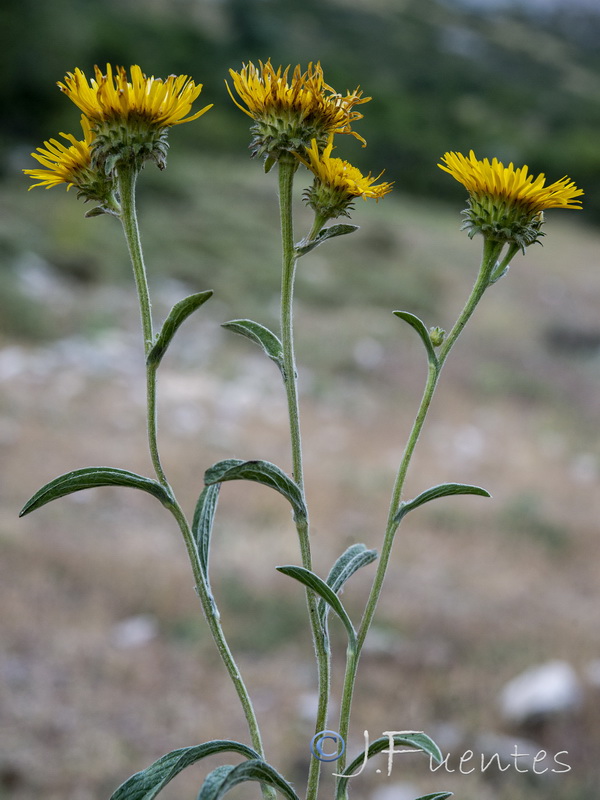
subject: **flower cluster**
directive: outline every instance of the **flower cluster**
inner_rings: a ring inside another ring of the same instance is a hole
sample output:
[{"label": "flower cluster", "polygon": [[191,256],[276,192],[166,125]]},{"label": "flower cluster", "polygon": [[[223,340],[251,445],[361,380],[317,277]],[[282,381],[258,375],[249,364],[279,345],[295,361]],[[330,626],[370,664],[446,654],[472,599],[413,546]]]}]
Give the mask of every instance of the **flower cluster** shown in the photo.
[{"label": "flower cluster", "polygon": [[468,158],[461,153],[447,152],[438,166],[465,186],[469,194],[469,206],[463,213],[467,217],[463,226],[471,238],[478,232],[490,240],[513,243],[523,250],[544,235],[541,231],[544,210],[554,208],[581,209],[581,202],[578,198],[584,193],[569,178],[565,177],[547,186],[545,175],[541,174],[534,178],[526,165],[516,170],[512,162],[506,167],[497,158],[478,160],[471,149]]},{"label": "flower cluster", "polygon": [[345,215],[356,197],[378,199],[391,190],[391,184],[372,185],[378,178],[363,174],[348,162],[338,158],[331,158],[334,136],[338,134],[350,134],[366,145],[365,139],[352,129],[352,124],[364,116],[354,107],[367,102],[372,98],[364,97],[359,87],[343,96],[325,82],[320,64],[310,64],[304,73],[298,64],[291,73],[291,66],[274,68],[269,60],[256,66],[250,62],[238,72],[230,70],[233,87],[239,97],[239,102],[227,84],[228,90],[235,104],[255,121],[252,127],[253,138],[250,146],[253,156],[264,156],[267,170],[276,162],[295,157],[314,173],[314,184],[305,194],[305,198],[321,221]]},{"label": "flower cluster", "polygon": [[39,181],[35,186],[51,187],[65,182],[68,190],[73,185],[85,199],[99,201],[105,210],[114,210],[117,206],[114,196],[114,172],[119,165],[128,164],[138,170],[150,158],[161,168],[165,167],[167,148],[167,132],[170,127],[196,119],[210,109],[210,104],[190,116],[190,112],[203,87],[186,76],[171,76],[165,80],[145,76],[138,65],[131,66],[129,78],[124,67],[113,68],[107,63],[105,75],[96,65],[93,77],[89,82],[82,70],[78,68],[66,75],[63,82],[58,82],[59,89],[83,112],[82,123],[85,138],[79,142],[71,134],[60,134],[70,143],[69,147],[54,139],[44,143],[45,147],[32,154],[46,169],[24,170],[26,174]]},{"label": "flower cluster", "polygon": [[[152,160],[162,169],[166,164],[168,128],[198,119],[213,106],[208,105],[192,113],[192,107],[203,88],[186,75],[170,76],[165,80],[146,76],[137,64],[131,67],[129,76],[125,68],[108,65],[104,74],[97,65],[90,81],[79,67],[68,73],[58,87],[82,112],[83,139],[61,132],[64,142],[51,138],[32,155],[42,167],[23,171],[36,182],[31,187],[75,186],[80,197],[100,203],[99,211],[118,213],[116,178],[119,167],[126,165],[138,171],[146,160]],[[226,87],[235,104],[253,120],[251,154],[264,157],[267,171],[275,162],[302,163],[314,174],[313,184],[303,195],[320,222],[347,214],[356,198],[378,200],[391,191],[392,182],[377,182],[381,176],[363,175],[358,168],[340,158],[332,157],[335,136],[349,134],[366,146],[364,138],[351,127],[364,116],[355,108],[371,100],[359,88],[341,95],[325,82],[321,65],[310,63],[304,72],[299,65],[275,68],[270,62],[249,63],[239,71],[229,70],[232,86]],[[547,186],[544,174],[534,177],[525,166],[516,169],[511,162],[506,168],[497,158],[478,160],[472,150],[468,157],[456,152],[446,152],[438,166],[465,186],[469,194],[464,226],[471,237],[480,232],[487,240],[510,243],[523,250],[542,236],[543,211],[550,208],[581,209],[581,191],[567,176]]]}]

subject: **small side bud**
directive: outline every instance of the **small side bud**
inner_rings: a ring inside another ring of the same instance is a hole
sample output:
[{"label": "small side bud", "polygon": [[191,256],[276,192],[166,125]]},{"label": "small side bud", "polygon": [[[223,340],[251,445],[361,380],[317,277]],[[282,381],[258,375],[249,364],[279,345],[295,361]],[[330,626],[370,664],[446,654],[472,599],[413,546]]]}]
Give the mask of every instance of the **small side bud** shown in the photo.
[{"label": "small side bud", "polygon": [[435,327],[430,328],[429,333],[432,345],[435,347],[441,346],[444,340],[446,335],[446,331],[438,326],[433,326]]}]

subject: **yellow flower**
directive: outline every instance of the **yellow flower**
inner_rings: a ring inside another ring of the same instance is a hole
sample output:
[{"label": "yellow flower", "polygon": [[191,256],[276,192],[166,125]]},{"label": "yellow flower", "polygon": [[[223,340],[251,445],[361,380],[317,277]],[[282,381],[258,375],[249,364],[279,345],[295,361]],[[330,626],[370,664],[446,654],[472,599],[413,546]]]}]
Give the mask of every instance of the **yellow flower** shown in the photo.
[{"label": "yellow flower", "polygon": [[213,106],[209,104],[191,116],[186,116],[202,90],[202,84],[197,84],[186,75],[170,76],[165,80],[145,76],[138,65],[131,66],[131,82],[124,67],[116,67],[115,75],[111,65],[107,63],[105,76],[95,65],[95,77],[88,81],[83,71],[77,67],[73,73],[67,73],[63,83],[58,81],[59,87],[83,112],[94,123],[117,120],[124,121],[140,118],[159,128],[172,126],[195,120]]},{"label": "yellow flower", "polygon": [[506,167],[494,157],[491,163],[487,158],[482,161],[477,159],[471,149],[468,159],[460,153],[448,152],[442,158],[443,164],[437,165],[443,170],[447,172],[464,185],[471,194],[480,195],[488,195],[500,201],[507,201],[521,206],[533,212],[537,212],[552,208],[568,208],[581,210],[581,201],[574,198],[584,194],[576,185],[565,176],[549,186],[545,186],[545,174],[540,174],[534,179],[533,175],[528,173],[528,166],[515,169],[512,162]]},{"label": "yellow flower", "polygon": [[447,152],[438,166],[465,186],[469,193],[469,208],[463,212],[467,218],[463,227],[468,229],[470,237],[480,232],[489,239],[513,242],[523,249],[537,240],[542,235],[543,211],[552,208],[581,209],[581,200],[577,199],[584,193],[567,176],[547,186],[545,175],[541,174],[536,177],[529,173],[527,165],[516,169],[512,162],[507,167],[495,158],[490,162],[488,158],[479,161],[471,149],[468,159],[462,153]]},{"label": "yellow flower", "polygon": [[304,73],[298,64],[290,77],[291,65],[275,69],[269,61],[265,64],[259,61],[259,68],[250,62],[238,72],[230,70],[233,87],[242,102],[237,101],[227,83],[228,92],[237,106],[255,121],[252,131],[256,135],[251,145],[253,155],[264,155],[276,159],[285,152],[301,154],[314,138],[321,146],[325,145],[329,136],[336,133],[353,135],[365,145],[364,139],[351,128],[352,123],[364,116],[353,107],[368,102],[371,98],[363,97],[359,88],[343,97],[325,82],[320,64],[310,64]]},{"label": "yellow flower", "polygon": [[308,162],[304,158],[299,158],[313,173],[321,185],[327,188],[331,194],[339,195],[341,199],[345,197],[350,200],[355,197],[361,197],[364,201],[371,197],[377,201],[391,191],[393,184],[387,182],[374,185],[384,172],[375,177],[370,174],[364,176],[359,170],[347,161],[331,156],[334,141],[330,140],[325,150],[321,153],[318,147],[317,141],[313,139],[310,146],[307,150]]},{"label": "yellow flower", "polygon": [[113,68],[107,63],[105,75],[96,65],[95,76],[89,83],[82,69],[67,74],[63,82],[58,82],[59,87],[83,112],[90,121],[95,134],[92,161],[109,173],[118,163],[131,163],[138,169],[146,159],[153,159],[161,169],[165,166],[168,146],[166,136],[169,127],[197,119],[213,106],[208,105],[190,116],[190,111],[202,88],[186,75],[171,76],[165,80],[145,76],[138,65],[131,66],[129,81],[125,67]]},{"label": "yellow flower", "polygon": [[91,160],[91,149],[94,138],[89,121],[82,115],[81,122],[84,136],[83,140],[78,140],[71,134],[59,133],[70,144],[66,145],[55,138],[44,142],[44,147],[39,147],[32,155],[45,169],[26,169],[22,171],[38,183],[32,184],[29,189],[41,186],[49,188],[66,183],[67,192],[73,186],[77,188],[79,194],[87,200],[95,200],[105,203],[109,202],[112,195],[112,182],[93,168]]}]

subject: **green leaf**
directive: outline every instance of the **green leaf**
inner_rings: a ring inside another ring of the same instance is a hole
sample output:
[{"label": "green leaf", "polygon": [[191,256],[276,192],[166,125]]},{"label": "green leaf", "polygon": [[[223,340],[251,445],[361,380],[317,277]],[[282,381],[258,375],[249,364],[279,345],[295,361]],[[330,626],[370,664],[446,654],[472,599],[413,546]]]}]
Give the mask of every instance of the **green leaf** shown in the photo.
[{"label": "green leaf", "polygon": [[415,799],[417,800],[446,800],[454,795],[452,792],[436,792],[431,794],[429,794]]},{"label": "green leaf", "polygon": [[491,286],[499,281],[503,277],[507,274],[510,268],[510,264],[504,265],[505,264],[496,263],[494,270],[491,275],[489,281],[488,286]]},{"label": "green leaf", "polygon": [[19,516],[23,516],[37,509],[51,501],[81,490],[103,486],[121,486],[135,488],[148,492],[160,500],[163,505],[168,506],[174,501],[170,492],[155,480],[125,470],[109,467],[89,467],[69,472],[58,477],[44,486],[30,498],[21,511]]},{"label": "green leaf", "polygon": [[335,612],[341,620],[347,630],[350,644],[354,648],[356,645],[356,632],[352,623],[343,605],[338,597],[335,593],[321,578],[311,571],[303,567],[291,565],[277,567],[278,571],[295,579],[306,586],[311,589],[323,599]]},{"label": "green leaf", "polygon": [[377,557],[377,551],[367,549],[365,545],[360,542],[349,547],[336,561],[331,569],[326,582],[332,589],[336,593],[340,590],[345,582],[360,568],[373,562]]},{"label": "green leaf", "polygon": [[209,556],[212,531],[221,484],[216,484],[205,487],[200,496],[197,503],[192,524],[192,532],[196,546],[198,561],[203,577],[208,596],[212,606],[212,611],[217,619],[220,615],[212,591],[209,575]]},{"label": "green leaf", "polygon": [[295,250],[298,257],[303,256],[327,240],[339,236],[348,234],[358,230],[359,226],[348,224],[337,224],[321,230],[316,237],[311,240],[304,239],[297,244]]},{"label": "green leaf", "polygon": [[204,488],[197,503],[192,524],[192,531],[196,545],[199,557],[200,566],[205,577],[208,583],[208,571],[209,553],[212,530],[220,488],[220,484],[218,483]]},{"label": "green leaf", "polygon": [[[364,544],[354,544],[349,547],[336,561],[332,567],[326,581],[327,584],[336,595],[341,589],[346,581],[360,568],[373,562],[377,557],[377,550],[368,550]],[[328,612],[329,606],[323,599],[319,603],[319,614],[324,624]]]},{"label": "green leaf", "polygon": [[244,319],[240,319],[223,323],[222,327],[232,331],[252,341],[260,346],[267,356],[273,360],[282,371],[283,369],[283,348],[279,339],[274,333],[264,326],[251,320]]},{"label": "green leaf", "polygon": [[277,466],[267,461],[245,461],[237,459],[228,459],[215,464],[205,472],[204,481],[206,485],[210,485],[231,480],[247,480],[257,482],[270,487],[282,494],[291,504],[296,519],[306,518],[307,512],[301,491],[297,484]]},{"label": "green leaf", "polygon": [[457,495],[476,495],[486,497],[491,497],[490,493],[485,489],[476,486],[456,483],[448,483],[435,486],[423,492],[411,501],[402,502],[395,516],[394,521],[398,524],[407,513],[424,504],[432,500],[442,497]]},{"label": "green leaf", "polygon": [[270,765],[261,759],[254,759],[235,766],[229,765],[218,767],[207,776],[196,800],[218,800],[238,784],[250,781],[257,781],[273,787],[282,795],[290,800],[300,800],[291,785]]},{"label": "green leaf", "polygon": [[220,752],[235,752],[249,759],[256,759],[260,756],[251,748],[239,742],[228,740],[214,740],[201,745],[175,750],[163,756],[144,770],[135,774],[128,779],[114,792],[109,800],[153,800],[162,789],[185,768],[204,758]]},{"label": "green leaf", "polygon": [[[441,763],[443,759],[442,753],[436,743],[429,736],[420,732],[392,736],[394,746],[410,747],[423,752],[433,758],[437,763]],[[365,763],[365,751],[364,751],[346,767],[338,783],[337,799],[346,797],[346,786],[348,781],[356,771]],[[370,744],[366,752],[368,760],[369,759],[385,750],[389,750],[390,742],[390,736],[385,736],[379,738]],[[441,796],[452,796],[443,792]],[[432,798],[436,797],[435,793]]]},{"label": "green leaf", "polygon": [[394,311],[393,314],[406,322],[413,327],[420,337],[424,344],[427,352],[428,359],[431,365],[438,367],[438,361],[430,335],[424,323],[417,317],[409,312],[399,311]]},{"label": "green leaf", "polygon": [[190,315],[207,301],[213,294],[212,289],[204,292],[191,295],[185,298],[174,305],[164,323],[160,332],[147,357],[147,364],[158,366],[168,347],[178,329],[181,325]]}]

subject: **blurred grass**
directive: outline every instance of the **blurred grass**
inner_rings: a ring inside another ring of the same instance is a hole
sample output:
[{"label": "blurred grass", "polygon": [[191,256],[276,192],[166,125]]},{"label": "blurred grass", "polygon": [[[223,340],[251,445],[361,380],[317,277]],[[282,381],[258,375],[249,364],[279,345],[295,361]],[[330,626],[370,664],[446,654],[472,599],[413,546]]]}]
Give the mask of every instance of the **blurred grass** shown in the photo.
[{"label": "blurred grass", "polygon": [[[168,750],[216,736],[245,738],[243,723],[200,617],[182,547],[164,512],[148,498],[116,490],[82,493],[17,522],[14,515],[29,494],[56,474],[89,463],[110,463],[145,472],[142,376],[133,286],[117,221],[85,218],[72,192],[25,192],[24,180],[13,179],[0,190],[0,245],[3,262],[0,441],[3,456],[0,531],[5,691],[0,787],[12,800],[107,797],[120,780]],[[454,726],[468,743],[477,733],[503,729],[495,701],[502,684],[523,668],[549,658],[566,658],[582,673],[597,656],[597,543],[599,452],[598,352],[553,350],[546,333],[551,325],[586,332],[597,330],[600,286],[594,278],[600,235],[571,214],[549,213],[544,247],[532,248],[489,293],[449,362],[408,482],[409,495],[445,479],[479,483],[492,491],[493,500],[452,498],[412,516],[400,537],[378,617],[379,638],[365,657],[356,699],[355,731]],[[308,477],[317,569],[323,575],[344,547],[356,540],[379,548],[391,482],[427,367],[419,340],[390,313],[401,307],[447,329],[460,309],[477,269],[481,245],[458,232],[461,189],[454,209],[396,194],[378,204],[358,204],[353,220],[361,230],[320,248],[300,262],[296,312]],[[279,260],[276,179],[255,163],[201,155],[180,158],[174,148],[165,174],[147,168],[140,180],[139,212],[158,320],[183,293],[214,288],[215,298],[184,326],[161,371],[161,427],[165,463],[187,509],[193,508],[204,468],[222,457],[265,457],[289,469],[284,406],[277,372],[250,344],[219,329],[220,322],[241,316],[276,325]],[[311,724],[303,717],[315,689],[302,592],[273,568],[299,559],[286,507],[264,489],[236,486],[223,491],[212,559],[217,599],[257,701],[267,744],[278,766],[302,782]],[[556,750],[569,749],[576,770],[552,784],[552,800],[572,800],[588,792],[600,738],[596,689],[588,688],[590,702],[575,720],[562,720],[540,740]],[[471,776],[428,774],[406,767],[423,792],[446,787],[468,800],[546,797],[545,785],[525,786],[514,776],[493,786]],[[115,623],[148,612],[157,620],[158,636],[140,649],[120,650],[112,639]],[[366,571],[350,584],[343,598],[355,619],[361,612],[370,576]],[[165,794],[165,800],[198,790],[198,770]],[[334,694],[338,697],[344,645],[336,628]],[[297,239],[309,222],[299,211]],[[373,777],[362,797],[382,783]]]}]

